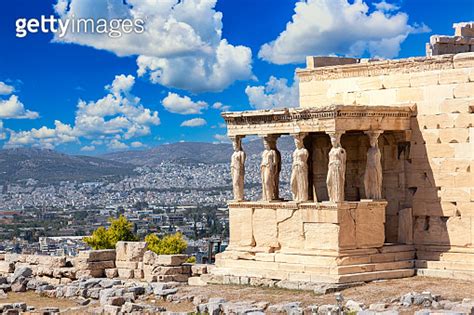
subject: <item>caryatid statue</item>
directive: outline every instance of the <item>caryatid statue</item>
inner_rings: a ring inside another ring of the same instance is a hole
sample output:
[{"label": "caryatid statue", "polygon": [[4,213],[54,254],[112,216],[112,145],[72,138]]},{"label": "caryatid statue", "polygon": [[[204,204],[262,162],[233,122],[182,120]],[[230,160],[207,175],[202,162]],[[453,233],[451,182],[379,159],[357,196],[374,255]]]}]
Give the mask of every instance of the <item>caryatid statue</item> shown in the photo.
[{"label": "caryatid statue", "polygon": [[244,187],[245,165],[246,155],[242,148],[241,141],[241,137],[232,137],[234,153],[232,154],[231,161],[231,175],[232,179],[234,200],[236,201],[240,201],[244,200]]},{"label": "caryatid statue", "polygon": [[328,191],[329,198],[331,202],[340,202],[344,201],[344,188],[345,182],[346,160],[346,152],[341,146],[340,141],[341,135],[340,131],[335,133],[331,133],[330,136],[332,147],[329,153],[329,161],[327,178],[326,182]]},{"label": "caryatid statue", "polygon": [[268,201],[275,200],[279,198],[279,176],[281,168],[281,158],[280,154],[276,148],[276,138],[269,136],[264,137],[264,150],[262,154],[261,170],[262,188],[262,201]]},{"label": "caryatid statue", "polygon": [[367,153],[367,159],[366,168],[364,176],[364,186],[365,190],[366,198],[371,199],[382,199],[382,174],[381,153],[378,144],[378,138],[382,131],[370,131],[365,133],[369,136],[370,146]]},{"label": "caryatid statue", "polygon": [[308,150],[304,146],[303,142],[305,135],[303,134],[299,134],[294,137],[296,149],[293,153],[293,158],[291,178],[291,188],[293,200],[299,202],[308,201],[308,166],[307,162],[308,160],[309,154]]}]

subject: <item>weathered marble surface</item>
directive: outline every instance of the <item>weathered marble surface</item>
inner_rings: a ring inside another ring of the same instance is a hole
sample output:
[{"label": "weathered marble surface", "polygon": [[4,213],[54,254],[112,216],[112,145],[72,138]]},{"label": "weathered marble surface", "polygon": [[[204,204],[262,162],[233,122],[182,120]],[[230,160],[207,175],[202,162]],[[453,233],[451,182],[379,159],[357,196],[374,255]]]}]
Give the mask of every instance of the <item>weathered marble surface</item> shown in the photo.
[{"label": "weathered marble surface", "polygon": [[234,152],[231,158],[231,175],[232,179],[234,200],[239,201],[244,200],[244,188],[245,166],[246,155],[242,148],[241,141],[241,137],[234,137],[233,142]]},{"label": "weathered marble surface", "polygon": [[291,188],[293,200],[298,202],[307,201],[308,199],[308,165],[307,161],[309,156],[309,152],[304,146],[303,139],[304,141],[304,135],[296,135],[295,138],[295,144],[296,148],[293,154],[293,159],[291,179]]},{"label": "weathered marble surface", "polygon": [[344,201],[344,188],[345,182],[346,160],[346,152],[341,146],[340,141],[341,133],[330,133],[332,148],[329,153],[329,164],[327,178],[326,182],[330,201],[333,202],[340,202]]},{"label": "weathered marble surface", "polygon": [[368,149],[367,156],[366,168],[364,176],[364,186],[367,199],[382,199],[382,180],[383,174],[381,159],[381,153],[378,144],[378,138],[381,133],[376,131],[374,132],[365,132],[369,136],[370,144],[370,148]]}]

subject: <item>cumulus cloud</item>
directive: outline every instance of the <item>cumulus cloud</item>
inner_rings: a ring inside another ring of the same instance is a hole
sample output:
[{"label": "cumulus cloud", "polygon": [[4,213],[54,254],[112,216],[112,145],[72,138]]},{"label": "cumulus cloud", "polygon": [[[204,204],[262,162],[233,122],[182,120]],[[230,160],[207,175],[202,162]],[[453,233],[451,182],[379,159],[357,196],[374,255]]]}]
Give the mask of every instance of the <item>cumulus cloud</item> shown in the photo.
[{"label": "cumulus cloud", "polygon": [[96,147],[92,145],[88,145],[90,146],[83,146],[80,150],[80,151],[87,152],[95,151],[96,149]]},{"label": "cumulus cloud", "polygon": [[107,147],[112,150],[121,150],[128,149],[129,147],[128,145],[116,139],[113,139],[108,143]]},{"label": "cumulus cloud", "polygon": [[346,0],[308,0],[297,2],[294,9],[295,13],[283,32],[274,40],[263,45],[258,54],[261,59],[277,64],[303,63],[307,55],[335,55],[360,56],[366,53],[373,57],[380,57],[393,58],[399,54],[401,44],[409,34],[429,31],[428,26],[408,25],[408,15],[403,12],[396,12],[397,8],[383,1],[376,6],[374,11],[369,12],[369,8],[363,0],[355,0],[352,4]]},{"label": "cumulus cloud", "polygon": [[215,102],[212,106],[212,108],[217,110],[225,112],[225,111],[229,111],[231,107],[229,105],[225,105],[220,102]]},{"label": "cumulus cloud", "polygon": [[382,2],[374,3],[373,4],[377,10],[388,12],[393,11],[399,10],[400,8],[399,6],[392,3],[388,3],[385,1],[380,1]]},{"label": "cumulus cloud", "polygon": [[126,0],[112,0],[99,2],[94,0],[57,0],[55,10],[62,19],[103,18],[110,20],[116,18],[145,19],[145,31],[140,34],[135,33],[125,34],[118,38],[110,38],[107,34],[75,33],[70,32],[61,38],[57,35],[54,40],[58,42],[74,43],[112,52],[119,56],[137,56],[138,76],[149,76],[151,82],[194,92],[211,91],[221,91],[237,80],[246,80],[252,76],[252,53],[248,47],[231,45],[222,35],[222,13],[215,10],[216,0]]},{"label": "cumulus cloud", "polygon": [[180,127],[198,127],[203,126],[207,124],[206,120],[202,118],[195,118],[193,119],[187,120],[181,123]]},{"label": "cumulus cloud", "polygon": [[117,75],[111,84],[105,87],[108,94],[104,97],[96,101],[87,101],[79,100],[73,125],[66,124],[56,120],[54,128],[42,127],[38,129],[34,128],[28,131],[12,131],[6,147],[27,146],[34,146],[52,148],[63,143],[78,142],[80,138],[93,140],[92,145],[106,144],[111,149],[124,149],[127,145],[121,141],[127,140],[150,134],[152,126],[160,125],[160,120],[157,112],[143,106],[140,99],[131,93],[135,80],[134,76]]},{"label": "cumulus cloud", "polygon": [[0,120],[0,140],[5,140],[7,137],[7,135],[4,128],[3,121]]},{"label": "cumulus cloud", "polygon": [[39,117],[39,113],[25,109],[23,103],[21,103],[16,95],[11,95],[9,99],[4,100],[0,100],[0,119],[35,119]]},{"label": "cumulus cloud", "polygon": [[216,134],[212,137],[215,139],[219,142],[230,142],[229,137],[228,139],[227,135],[223,134]]},{"label": "cumulus cloud", "polygon": [[162,100],[162,105],[170,112],[184,115],[191,114],[201,114],[203,109],[204,110],[208,108],[208,104],[204,101],[200,101],[194,102],[190,97],[186,96],[181,96],[175,93],[169,92],[167,96]]},{"label": "cumulus cloud", "polygon": [[0,81],[0,95],[8,95],[14,92],[14,87],[6,84],[5,83]]},{"label": "cumulus cloud", "polygon": [[142,143],[138,141],[135,141],[131,143],[131,147],[136,148],[141,148],[146,146]]},{"label": "cumulus cloud", "polygon": [[288,80],[283,78],[278,79],[272,75],[264,86],[247,86],[245,90],[251,106],[257,109],[264,109],[297,107],[299,102],[299,97],[298,82],[296,79],[292,85],[288,85]]}]

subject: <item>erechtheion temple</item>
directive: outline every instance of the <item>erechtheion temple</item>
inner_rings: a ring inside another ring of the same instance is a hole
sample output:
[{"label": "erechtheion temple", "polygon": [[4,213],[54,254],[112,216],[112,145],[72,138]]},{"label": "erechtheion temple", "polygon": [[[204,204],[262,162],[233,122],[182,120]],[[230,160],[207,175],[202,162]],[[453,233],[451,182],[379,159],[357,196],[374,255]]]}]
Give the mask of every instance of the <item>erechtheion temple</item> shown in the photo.
[{"label": "erechtheion temple", "polygon": [[[247,284],[256,279],[284,280],[305,283],[344,283],[420,275],[468,279],[474,278],[474,117],[474,23],[455,23],[455,36],[432,36],[427,48],[427,56],[395,60],[370,60],[330,57],[307,57],[306,68],[295,71],[299,79],[300,108],[230,112],[222,114],[228,126],[228,135],[235,144],[231,167],[235,199],[229,202],[230,224],[230,244],[226,251],[218,255],[213,273],[227,278],[227,282]],[[241,139],[251,135],[261,136],[264,143],[261,162],[262,200],[246,200],[244,188],[245,164],[245,145]],[[295,143],[290,180],[293,200],[284,200],[279,197],[281,160],[277,140],[282,135],[294,136]]]}]

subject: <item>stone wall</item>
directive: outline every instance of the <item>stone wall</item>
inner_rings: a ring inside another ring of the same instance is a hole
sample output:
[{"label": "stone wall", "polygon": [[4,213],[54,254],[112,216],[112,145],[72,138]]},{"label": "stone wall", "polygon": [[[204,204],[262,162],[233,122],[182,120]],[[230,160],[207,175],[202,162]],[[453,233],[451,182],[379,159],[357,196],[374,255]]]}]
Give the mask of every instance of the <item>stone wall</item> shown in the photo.
[{"label": "stone wall", "polygon": [[146,249],[146,242],[118,242],[115,249],[81,251],[77,257],[15,254],[6,254],[0,257],[0,275],[6,276],[22,268],[27,268],[31,270],[31,275],[37,279],[56,285],[69,283],[73,280],[95,278],[118,278],[126,280],[131,279],[153,282],[187,282],[188,278],[192,275],[191,264],[186,264],[187,255],[158,255]]},{"label": "stone wall", "polygon": [[[403,209],[412,208],[413,218],[413,240],[423,258],[424,252],[436,251],[438,259],[442,260],[442,253],[449,251],[474,253],[474,178],[472,171],[474,164],[474,53],[437,56],[429,58],[413,58],[398,60],[381,61],[299,70],[298,74],[300,79],[300,103],[302,107],[315,107],[333,104],[354,105],[384,105],[393,106],[405,104],[416,104],[418,113],[417,117],[413,119],[411,136],[408,143],[402,137],[384,138],[383,154],[384,168],[384,186],[385,196],[389,201],[387,212],[387,240],[395,240],[396,225],[399,220],[398,212]],[[397,207],[393,206],[395,201],[390,201],[391,198],[400,200]],[[474,264],[462,268],[473,271]],[[349,186],[348,197],[352,195]],[[433,259],[432,256],[426,255],[427,259]],[[399,163],[394,168],[393,162]],[[395,174],[400,170],[399,177]]]},{"label": "stone wall", "polygon": [[382,247],[384,243],[385,202],[368,202],[346,202],[338,204],[325,204],[281,202],[264,203],[252,202],[233,203],[229,205],[230,227],[230,241],[229,248],[253,252],[260,252],[265,257],[265,253],[289,253],[312,254],[316,251],[323,250],[338,251],[342,249],[358,249]]}]

